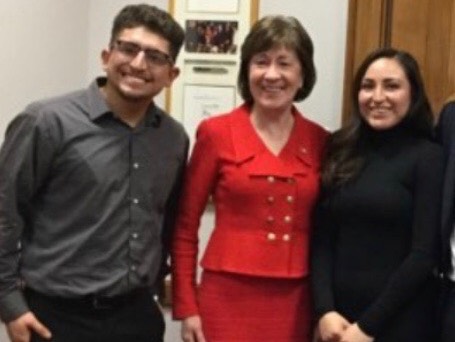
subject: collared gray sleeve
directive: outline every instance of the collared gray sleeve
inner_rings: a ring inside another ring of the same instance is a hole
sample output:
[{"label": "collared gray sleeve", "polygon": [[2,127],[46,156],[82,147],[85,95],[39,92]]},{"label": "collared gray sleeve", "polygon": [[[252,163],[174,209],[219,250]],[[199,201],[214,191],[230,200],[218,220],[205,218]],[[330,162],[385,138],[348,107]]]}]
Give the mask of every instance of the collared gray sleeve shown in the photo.
[{"label": "collared gray sleeve", "polygon": [[44,182],[54,151],[49,139],[44,119],[35,113],[34,106],[29,106],[26,111],[15,118],[8,127],[3,145],[0,151],[0,318],[7,323],[29,310],[21,291],[19,271],[20,249],[23,234],[30,233],[26,231],[27,221],[33,219],[30,215],[30,206],[34,195]]}]

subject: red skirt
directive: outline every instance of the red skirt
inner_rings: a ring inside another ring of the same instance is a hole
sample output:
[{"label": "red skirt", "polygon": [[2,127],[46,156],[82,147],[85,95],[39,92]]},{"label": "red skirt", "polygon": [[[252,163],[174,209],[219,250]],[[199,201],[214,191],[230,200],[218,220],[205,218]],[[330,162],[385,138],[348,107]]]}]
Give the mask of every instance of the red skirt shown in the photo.
[{"label": "red skirt", "polygon": [[308,278],[298,279],[266,278],[221,272],[205,271],[204,270],[198,295],[199,306],[203,329],[207,342],[262,342],[266,341],[275,342],[310,342],[312,333],[311,306],[309,283]]}]

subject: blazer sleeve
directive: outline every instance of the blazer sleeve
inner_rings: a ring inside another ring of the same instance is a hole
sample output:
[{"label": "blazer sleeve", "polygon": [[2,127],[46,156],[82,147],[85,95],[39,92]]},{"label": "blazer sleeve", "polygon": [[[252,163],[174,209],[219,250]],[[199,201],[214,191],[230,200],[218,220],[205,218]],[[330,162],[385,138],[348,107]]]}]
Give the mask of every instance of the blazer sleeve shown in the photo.
[{"label": "blazer sleeve", "polygon": [[171,254],[172,269],[173,315],[175,319],[181,319],[198,314],[196,291],[197,262],[198,254],[198,232],[200,224],[200,220],[206,206],[209,197],[215,185],[218,173],[218,150],[216,146],[215,134],[208,121],[201,122],[197,130],[195,143],[185,175],[183,191],[179,208],[179,212],[175,229]]}]

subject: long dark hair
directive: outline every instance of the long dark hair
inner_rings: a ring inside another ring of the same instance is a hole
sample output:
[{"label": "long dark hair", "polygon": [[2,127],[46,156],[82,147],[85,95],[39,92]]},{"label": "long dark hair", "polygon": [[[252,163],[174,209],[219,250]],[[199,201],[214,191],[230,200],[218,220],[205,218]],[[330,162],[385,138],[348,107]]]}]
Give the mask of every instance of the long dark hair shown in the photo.
[{"label": "long dark hair", "polygon": [[352,89],[352,113],[350,122],[344,127],[332,134],[329,139],[323,164],[322,181],[325,186],[331,187],[338,186],[354,178],[363,166],[364,160],[361,151],[368,128],[361,115],[358,100],[358,94],[360,90],[363,77],[371,64],[379,58],[388,58],[396,60],[403,69],[411,87],[411,103],[408,111],[400,126],[413,135],[431,139],[433,132],[433,114],[426,93],[420,70],[417,62],[408,52],[391,48],[379,48],[368,55],[358,69],[355,76]]}]

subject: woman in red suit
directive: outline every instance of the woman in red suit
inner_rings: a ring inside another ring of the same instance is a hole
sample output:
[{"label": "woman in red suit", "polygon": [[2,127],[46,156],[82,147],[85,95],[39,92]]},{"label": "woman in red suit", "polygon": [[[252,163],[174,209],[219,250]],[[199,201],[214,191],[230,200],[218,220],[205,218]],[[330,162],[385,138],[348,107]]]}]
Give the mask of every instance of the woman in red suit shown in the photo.
[{"label": "woman in red suit", "polygon": [[[174,318],[182,320],[182,341],[201,342],[271,341],[278,342],[296,341],[303,342],[310,341],[311,329],[311,307],[308,276],[308,246],[312,229],[311,213],[319,193],[319,169],[326,133],[321,127],[304,118],[293,105],[293,101],[300,101],[307,97],[314,86],[316,75],[313,60],[313,44],[306,31],[294,17],[268,16],[257,22],[248,34],[242,47],[238,86],[245,103],[231,112],[204,120],[198,127],[194,149],[189,163],[173,245],[173,300]],[[215,213],[215,226],[201,263],[203,270],[200,287],[196,286],[196,270],[200,219],[210,196],[214,199]]]}]

